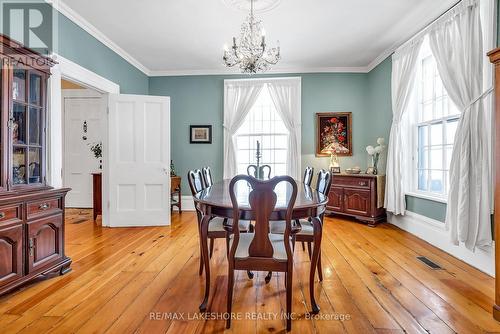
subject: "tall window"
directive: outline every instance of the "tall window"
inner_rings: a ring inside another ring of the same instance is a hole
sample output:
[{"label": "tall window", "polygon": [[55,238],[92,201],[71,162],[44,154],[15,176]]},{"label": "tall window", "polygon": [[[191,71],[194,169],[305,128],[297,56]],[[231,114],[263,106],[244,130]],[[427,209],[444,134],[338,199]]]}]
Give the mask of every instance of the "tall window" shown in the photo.
[{"label": "tall window", "polygon": [[286,175],[287,169],[288,131],[279,115],[269,94],[267,86],[264,86],[256,102],[245,119],[243,124],[236,133],[237,147],[237,165],[239,174],[246,174],[248,165],[252,164],[256,164],[256,150],[257,146],[256,142],[259,141],[262,155],[260,162],[271,166],[271,176],[280,175]]},{"label": "tall window", "polygon": [[416,79],[417,99],[417,110],[416,117],[413,121],[415,150],[413,187],[414,191],[429,195],[445,197],[449,189],[449,171],[454,140],[460,115],[459,111],[451,101],[443,85],[437,66],[436,61],[432,54],[427,38],[422,47],[419,60]]}]

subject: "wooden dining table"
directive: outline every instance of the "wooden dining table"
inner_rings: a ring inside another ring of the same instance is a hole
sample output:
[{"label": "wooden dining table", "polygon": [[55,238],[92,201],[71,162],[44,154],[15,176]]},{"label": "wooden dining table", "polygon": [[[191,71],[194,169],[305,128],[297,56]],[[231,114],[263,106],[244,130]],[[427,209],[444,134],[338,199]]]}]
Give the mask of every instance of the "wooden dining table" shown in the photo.
[{"label": "wooden dining table", "polygon": [[[194,201],[197,209],[201,214],[200,229],[200,250],[203,261],[205,273],[205,291],[203,300],[199,307],[201,312],[206,312],[210,291],[210,264],[207,238],[209,221],[214,216],[225,218],[233,218],[233,209],[229,191],[230,180],[224,180],[209,187],[194,195]],[[325,211],[328,197],[297,180],[298,190],[297,197],[294,204],[292,220],[312,218],[314,234],[314,239],[309,276],[309,290],[313,315],[319,313],[320,309],[316,302],[314,294],[314,280],[321,247],[322,231],[322,221],[320,217]],[[276,186],[275,190],[277,201],[270,219],[274,221],[284,220],[287,206],[292,190],[291,185],[285,181]],[[236,185],[235,192],[240,210],[240,220],[254,220],[253,213],[248,202],[248,196],[251,190],[247,182],[242,181]]]}]

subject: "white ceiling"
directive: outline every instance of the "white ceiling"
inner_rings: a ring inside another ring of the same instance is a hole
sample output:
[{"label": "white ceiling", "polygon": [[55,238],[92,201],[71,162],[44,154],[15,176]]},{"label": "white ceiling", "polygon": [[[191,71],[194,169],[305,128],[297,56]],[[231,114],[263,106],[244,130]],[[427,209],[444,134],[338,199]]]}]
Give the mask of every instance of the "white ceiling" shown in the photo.
[{"label": "white ceiling", "polygon": [[[283,72],[318,72],[353,71],[366,72],[386,57],[399,45],[452,6],[457,0],[308,0],[282,0],[274,9],[257,15],[263,20],[268,44],[272,47],[278,39],[281,46],[282,60],[272,70]],[[227,0],[150,0],[146,1],[128,0],[64,0],[60,10],[74,20],[147,74],[156,75],[237,73],[238,69],[226,69],[222,63],[223,45],[231,43],[232,36],[239,36],[240,25],[247,13],[226,5]]]}]

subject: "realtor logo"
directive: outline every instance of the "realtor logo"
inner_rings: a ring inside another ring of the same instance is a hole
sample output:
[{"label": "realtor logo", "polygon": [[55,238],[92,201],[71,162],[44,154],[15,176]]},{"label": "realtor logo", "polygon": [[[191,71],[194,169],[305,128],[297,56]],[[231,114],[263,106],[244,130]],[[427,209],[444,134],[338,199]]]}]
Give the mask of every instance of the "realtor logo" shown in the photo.
[{"label": "realtor logo", "polygon": [[53,10],[51,5],[42,0],[36,1],[30,1],[0,0],[0,11],[2,23],[2,30],[5,35],[29,48],[46,55],[50,54],[53,50]]}]

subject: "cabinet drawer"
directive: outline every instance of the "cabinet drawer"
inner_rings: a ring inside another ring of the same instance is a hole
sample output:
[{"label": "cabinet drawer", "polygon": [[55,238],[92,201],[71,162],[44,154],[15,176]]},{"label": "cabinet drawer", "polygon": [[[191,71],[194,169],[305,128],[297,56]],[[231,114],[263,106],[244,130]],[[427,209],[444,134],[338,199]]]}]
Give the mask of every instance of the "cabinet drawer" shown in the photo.
[{"label": "cabinet drawer", "polygon": [[343,187],[343,186],[360,188],[369,189],[370,187],[370,179],[366,178],[358,177],[353,177],[335,176],[334,174],[332,182],[332,186],[338,186]]},{"label": "cabinet drawer", "polygon": [[28,219],[32,218],[60,212],[62,211],[62,198],[58,197],[54,198],[48,198],[41,200],[30,202],[28,202],[27,207],[27,217]]},{"label": "cabinet drawer", "polygon": [[0,226],[21,221],[22,219],[22,205],[20,204],[18,205],[14,205],[10,206],[0,207]]}]

